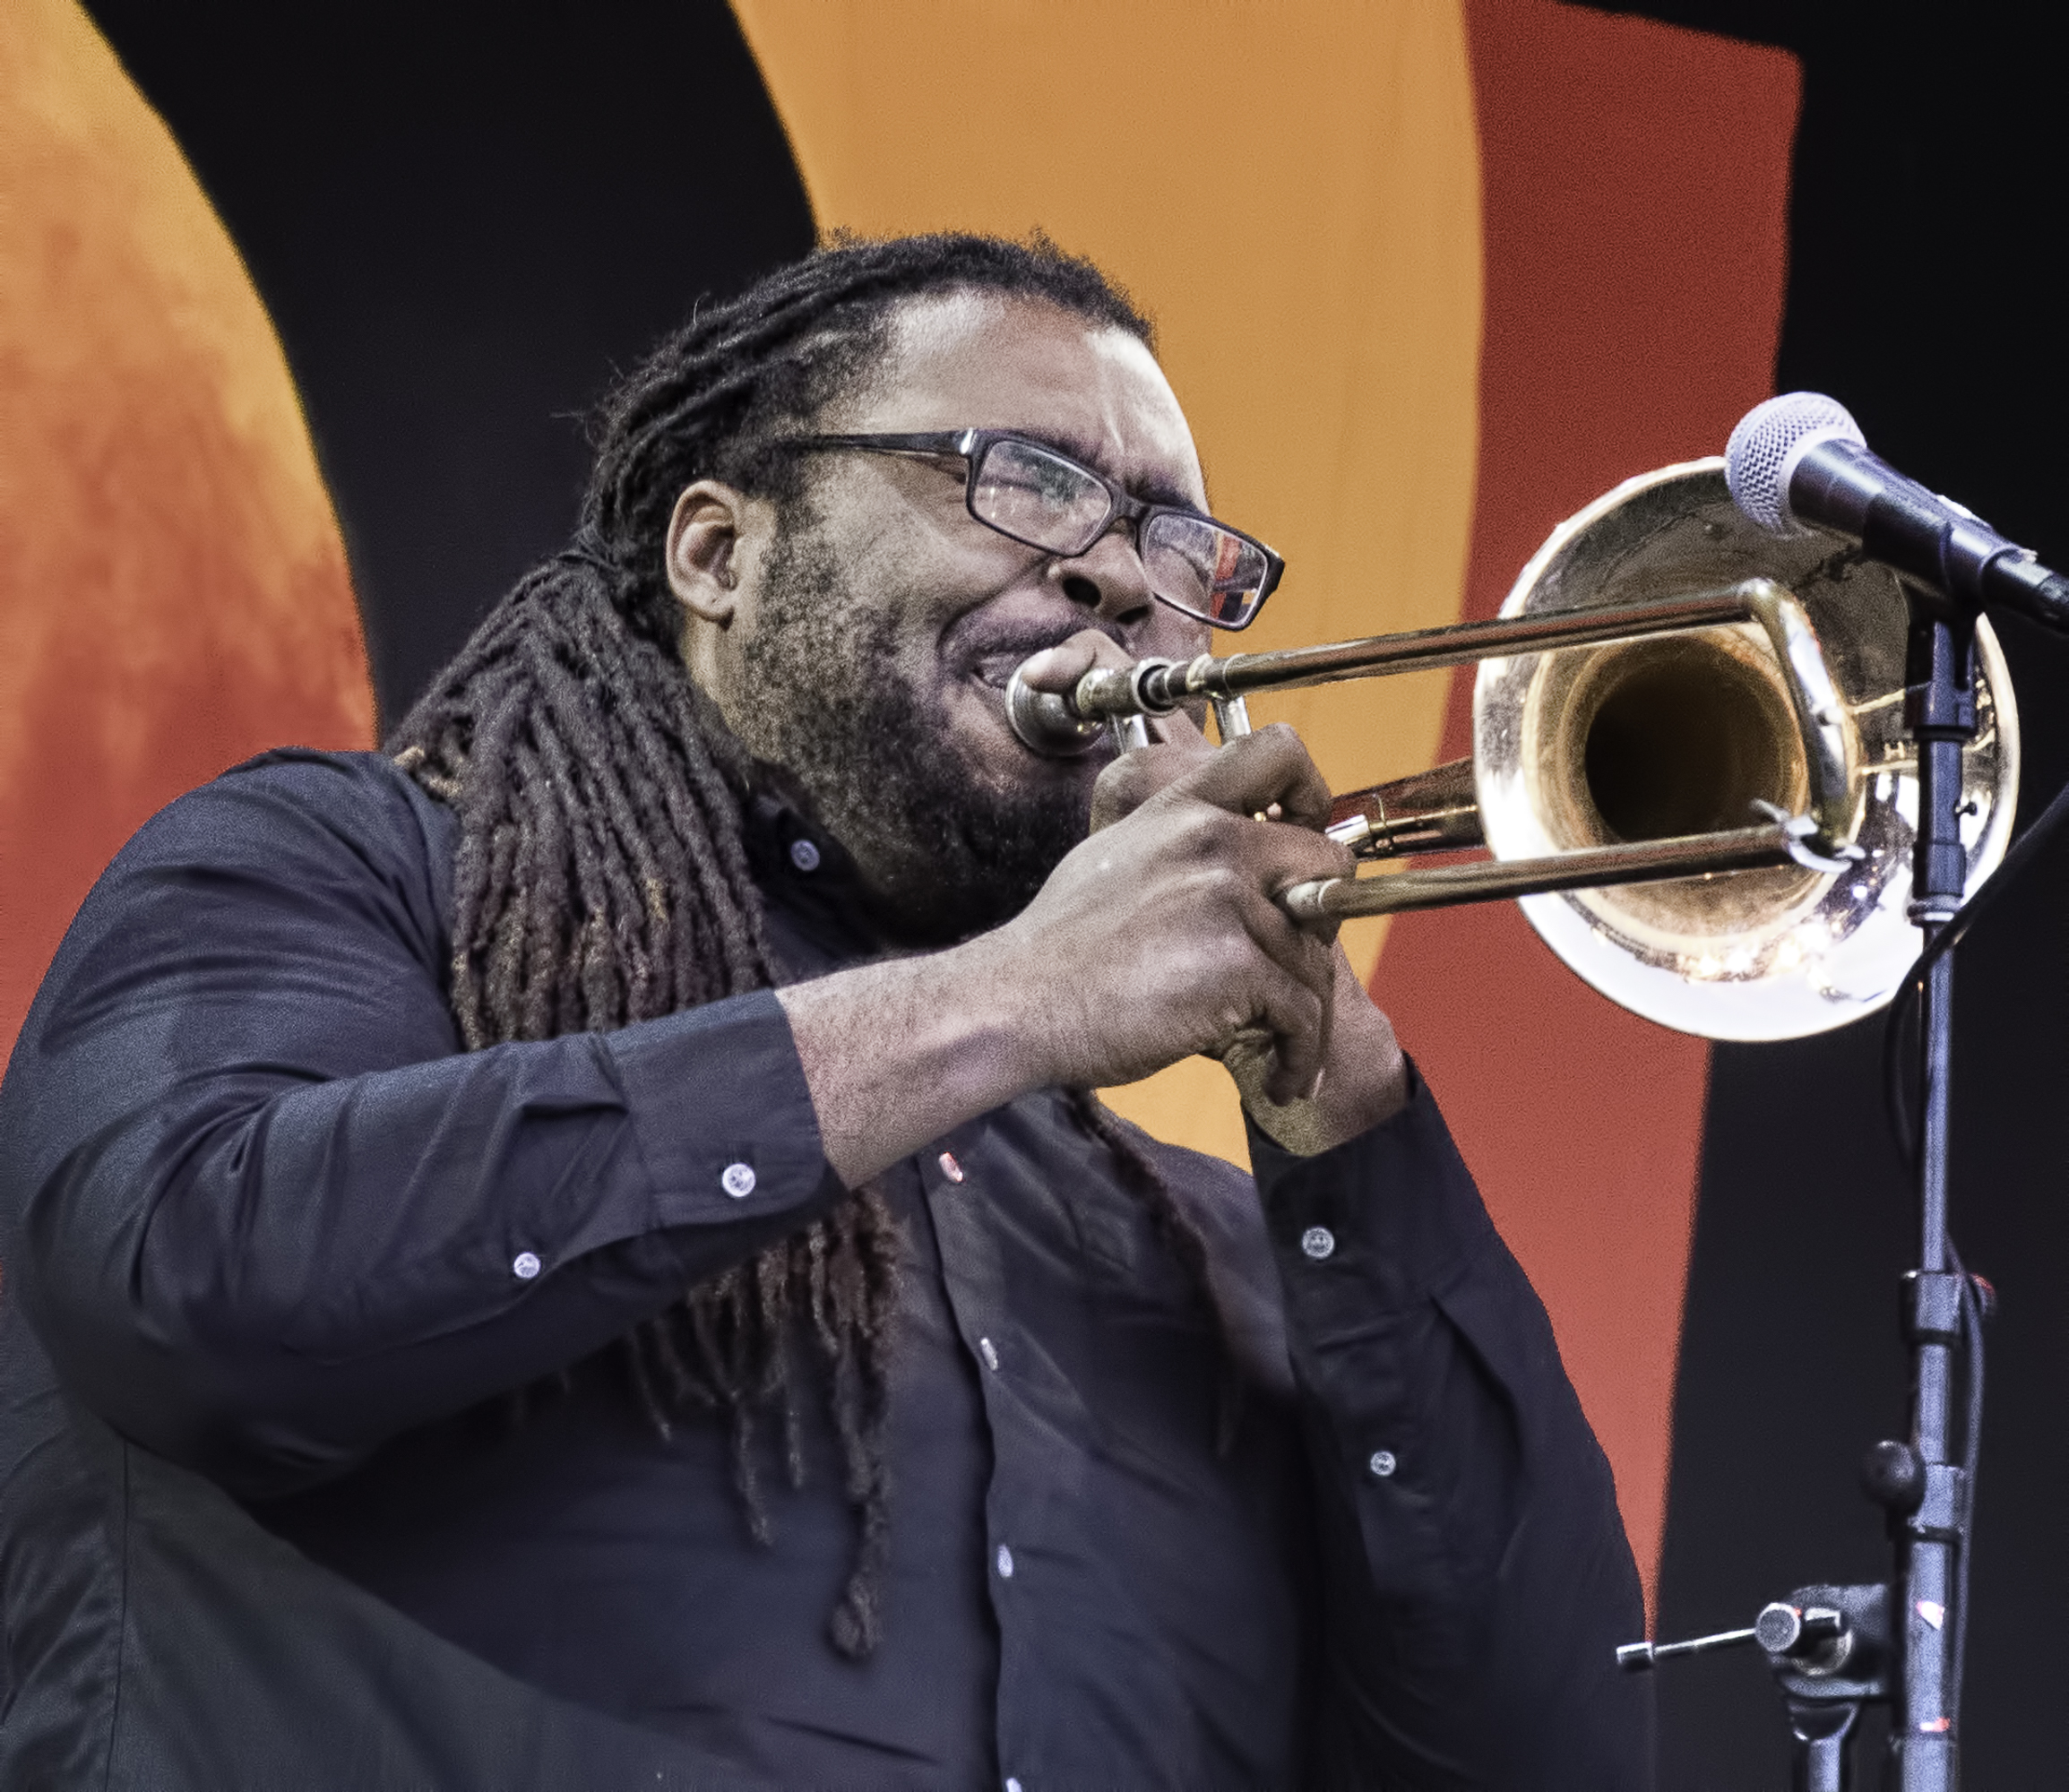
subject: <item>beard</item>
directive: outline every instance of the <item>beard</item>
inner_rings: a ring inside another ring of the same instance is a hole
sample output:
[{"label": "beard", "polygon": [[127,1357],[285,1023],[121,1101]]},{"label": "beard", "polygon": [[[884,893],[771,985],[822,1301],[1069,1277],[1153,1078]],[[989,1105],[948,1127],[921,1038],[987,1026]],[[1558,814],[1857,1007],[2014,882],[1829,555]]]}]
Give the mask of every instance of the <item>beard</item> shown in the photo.
[{"label": "beard", "polygon": [[825,538],[800,515],[780,534],[769,562],[754,631],[740,649],[746,711],[731,726],[771,788],[806,810],[856,860],[876,926],[901,945],[944,945],[998,926],[1026,907],[1061,859],[1088,833],[1090,791],[1084,781],[1059,778],[1008,785],[965,763],[952,745],[942,678],[922,685],[899,660],[895,612],[848,584]]}]

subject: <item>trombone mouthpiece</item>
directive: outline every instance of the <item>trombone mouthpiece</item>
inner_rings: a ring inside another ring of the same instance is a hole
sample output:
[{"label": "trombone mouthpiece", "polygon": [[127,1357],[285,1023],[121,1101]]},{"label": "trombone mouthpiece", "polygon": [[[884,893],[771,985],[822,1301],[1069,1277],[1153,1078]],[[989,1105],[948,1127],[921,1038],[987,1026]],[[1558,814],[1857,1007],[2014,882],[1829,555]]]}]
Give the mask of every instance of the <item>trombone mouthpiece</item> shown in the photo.
[{"label": "trombone mouthpiece", "polygon": [[1082,718],[1065,697],[1055,693],[1039,692],[1026,683],[1017,667],[1006,685],[1007,718],[1017,737],[1034,753],[1049,757],[1077,757],[1090,750],[1106,730],[1101,719]]},{"label": "trombone mouthpiece", "polygon": [[[1147,744],[1139,718],[1167,714],[1178,708],[1185,692],[1185,668],[1165,659],[1145,659],[1125,668],[1095,667],[1082,675],[1069,696],[1033,690],[1022,677],[1026,661],[1012,674],[1006,691],[1009,722],[1024,745],[1045,756],[1067,757],[1084,754],[1113,723],[1124,746]],[[1214,665],[1206,655],[1192,665]]]}]

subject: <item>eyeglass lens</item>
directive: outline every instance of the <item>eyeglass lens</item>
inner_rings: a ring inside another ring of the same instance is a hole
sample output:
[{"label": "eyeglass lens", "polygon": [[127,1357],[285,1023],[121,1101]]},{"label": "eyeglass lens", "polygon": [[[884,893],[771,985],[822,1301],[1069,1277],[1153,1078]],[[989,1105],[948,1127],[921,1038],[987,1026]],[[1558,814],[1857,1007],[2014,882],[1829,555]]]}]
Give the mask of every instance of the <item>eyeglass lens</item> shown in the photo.
[{"label": "eyeglass lens", "polygon": [[[1076,554],[1089,547],[1113,513],[1106,486],[1071,461],[1028,443],[1003,440],[991,443],[979,462],[971,491],[971,509],[982,521],[1022,541],[1057,554]],[[1154,593],[1171,607],[1220,626],[1240,626],[1260,601],[1269,565],[1260,548],[1203,518],[1166,512],[1149,519],[1137,545]]]},{"label": "eyeglass lens", "polygon": [[1081,553],[1096,537],[1112,512],[1107,488],[1073,462],[1031,444],[1008,440],[991,443],[978,467],[971,504],[980,520],[1029,544],[1063,554]]},{"label": "eyeglass lens", "polygon": [[1241,626],[1262,599],[1269,564],[1258,547],[1206,521],[1172,513],[1162,513],[1149,520],[1140,548],[1155,592],[1172,607],[1221,627]]}]

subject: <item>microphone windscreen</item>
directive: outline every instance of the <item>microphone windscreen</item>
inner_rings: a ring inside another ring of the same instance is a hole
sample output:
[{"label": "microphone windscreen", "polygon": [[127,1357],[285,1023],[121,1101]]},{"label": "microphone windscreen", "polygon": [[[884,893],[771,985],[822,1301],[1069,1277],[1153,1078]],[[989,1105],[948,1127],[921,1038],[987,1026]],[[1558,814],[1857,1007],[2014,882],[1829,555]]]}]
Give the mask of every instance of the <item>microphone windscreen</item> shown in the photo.
[{"label": "microphone windscreen", "polygon": [[1842,439],[1866,447],[1865,438],[1846,408],[1823,394],[1800,392],[1772,397],[1745,415],[1733,429],[1726,448],[1726,477],[1731,496],[1740,512],[1763,530],[1782,537],[1800,533],[1788,506],[1786,484],[1796,450],[1813,435],[1820,440]]}]

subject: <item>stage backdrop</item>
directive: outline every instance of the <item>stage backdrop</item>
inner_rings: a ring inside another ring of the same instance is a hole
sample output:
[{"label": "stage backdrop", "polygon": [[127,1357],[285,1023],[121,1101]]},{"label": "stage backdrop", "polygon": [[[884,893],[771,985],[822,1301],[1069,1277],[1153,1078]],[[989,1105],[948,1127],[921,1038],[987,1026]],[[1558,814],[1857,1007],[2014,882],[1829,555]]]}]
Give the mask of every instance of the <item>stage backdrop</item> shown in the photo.
[{"label": "stage backdrop", "polygon": [[[523,0],[359,0],[349,10],[210,0],[13,0],[0,10],[0,1039],[9,1039],[54,941],[98,866],[151,807],[273,741],[358,745],[401,711],[512,578],[565,538],[586,457],[577,418],[611,377],[703,294],[724,296],[832,228],[1038,227],[1108,260],[1156,314],[1220,503],[1289,552],[1294,573],[1256,638],[1283,643],[1487,614],[1551,524],[1630,472],[1719,446],[1733,417],[1777,382],[1837,392],[1887,453],[2063,562],[2062,452],[2049,419],[2069,397],[2056,292],[2035,273],[2067,174],[2042,24],[1974,8],[1953,31],[1861,0],[1647,0],[1695,30],[1539,0],[1265,0],[1207,6],[1157,1],[633,0],[579,11]],[[1880,1123],[1875,1023],[1786,1047],[1705,1047],[1625,1018],[1559,971],[1508,909],[1366,927],[1351,940],[1443,1099],[1502,1227],[1543,1288],[1651,1580],[1672,1442],[1661,1623],[1675,1631],[1731,1625],[1797,1581],[1882,1572],[1877,1521],[1851,1486],[1860,1447],[1903,1421],[1890,1294],[1908,1207]],[[2060,1777],[2046,1700],[2064,1672],[2069,1558],[2054,1542],[2069,1440],[2053,1414],[2069,1340],[2065,1133],[2051,1121],[2069,985],[2057,913],[2066,842],[1963,949],[1956,1142],[1957,1228],[2005,1295],[1992,1380],[1970,1703],[1974,1783],[2024,1787]],[[1667,1785],[1733,1792],[1786,1778],[1783,1735],[1761,1663],[1741,1656],[1661,1678]],[[1341,786],[1463,750],[1462,681],[1436,677],[1285,702]],[[2029,728],[2027,814],[2069,775],[2069,650],[2006,625]],[[1211,1073],[1194,1066],[1114,1098],[1170,1134],[1233,1152],[1235,1113]],[[1985,263],[1920,267],[1918,219],[1953,220]]]},{"label": "stage backdrop", "polygon": [[343,748],[371,744],[372,706],[341,541],[278,340],[231,243],[168,134],[72,0],[9,0],[0,10],[0,1050],[10,1047],[42,972],[77,904],[112,853],[144,818],[182,790],[283,740]]},{"label": "stage backdrop", "polygon": [[[1796,64],[1781,53],[1548,4],[1217,6],[1160,0],[1001,9],[954,0],[743,0],[737,12],[821,230],[1041,229],[1108,265],[1158,317],[1166,359],[1203,444],[1215,501],[1288,553],[1288,586],[1247,646],[1312,641],[1487,615],[1549,527],[1629,472],[1717,448],[1735,415],[1768,391],[1779,315]],[[185,139],[274,302],[352,543],[388,714],[506,579],[565,527],[565,503],[509,445],[453,443],[453,412],[573,409],[696,292],[713,244],[749,245],[719,285],[794,251],[747,60],[688,8],[642,45],[639,8],[582,41],[438,35],[412,39],[379,7],[358,33],[294,32],[260,8],[186,23],[113,0],[99,9],[150,89],[213,79],[211,103],[185,110]],[[175,791],[272,740],[364,744],[370,722],[337,535],[268,319],[176,148],[74,7],[36,0],[12,12],[8,141],[38,201],[16,228],[7,377],[22,383],[10,475],[10,716],[8,1029],[86,882],[130,827]],[[1354,926],[1348,940],[1444,1102],[1500,1225],[1545,1295],[1569,1366],[1616,1469],[1624,1512],[1649,1586],[1659,1550],[1706,1048],[1623,1015],[1557,969],[1511,909]],[[1340,788],[1463,753],[1463,683],[1442,674],[1278,699]],[[1112,1098],[1161,1134],[1240,1158],[1240,1119],[1217,1069],[1196,1063]],[[661,112],[669,66],[696,67],[729,125],[706,106],[700,182],[672,163]],[[556,143],[530,83],[555,91],[564,119],[615,86],[618,141]],[[535,214],[638,220],[642,187],[677,195],[648,230],[541,230]],[[687,278],[606,280],[644,252]],[[527,496],[531,522],[494,510],[499,489]],[[553,451],[571,487],[580,470],[565,429]]]}]

